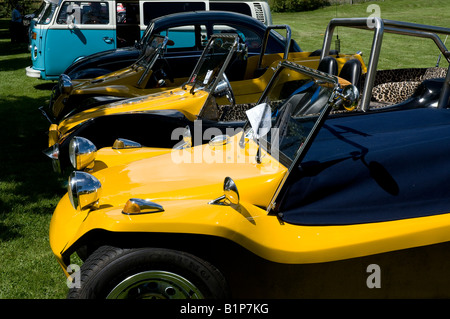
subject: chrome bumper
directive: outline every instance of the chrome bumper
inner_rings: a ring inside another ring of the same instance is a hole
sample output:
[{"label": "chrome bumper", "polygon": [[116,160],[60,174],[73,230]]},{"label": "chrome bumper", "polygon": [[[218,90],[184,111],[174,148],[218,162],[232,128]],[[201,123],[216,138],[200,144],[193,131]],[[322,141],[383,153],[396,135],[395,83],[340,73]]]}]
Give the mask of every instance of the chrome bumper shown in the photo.
[{"label": "chrome bumper", "polygon": [[41,72],[38,70],[33,69],[30,65],[29,67],[26,67],[26,74],[28,77],[37,78],[41,78]]}]

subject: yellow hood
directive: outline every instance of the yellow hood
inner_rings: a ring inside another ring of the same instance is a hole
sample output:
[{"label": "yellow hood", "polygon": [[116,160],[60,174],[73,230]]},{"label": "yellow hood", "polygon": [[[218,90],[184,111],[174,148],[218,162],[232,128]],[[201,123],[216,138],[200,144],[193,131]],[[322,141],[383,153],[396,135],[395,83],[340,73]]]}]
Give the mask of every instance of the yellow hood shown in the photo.
[{"label": "yellow hood", "polygon": [[82,111],[62,121],[58,126],[60,135],[64,134],[75,126],[80,124],[90,119],[106,115],[116,114],[120,113],[139,112],[154,110],[168,110],[173,109],[178,110],[184,114],[190,120],[195,120],[203,105],[206,100],[208,93],[204,91],[197,91],[194,95],[190,93],[188,89],[184,90],[180,88],[156,93],[148,95],[124,100],[114,103],[108,104]]},{"label": "yellow hood", "polygon": [[[258,164],[255,158],[257,147],[253,142],[249,142],[245,148],[238,147],[240,134],[236,134],[226,146],[214,148],[207,144],[184,150],[174,150],[170,153],[117,166],[102,170],[94,174],[102,184],[102,194],[99,202],[99,206],[105,205],[119,207],[125,204],[128,199],[136,197],[157,202],[170,200],[193,199],[203,199],[207,201],[215,199],[223,194],[223,180],[228,176],[234,180],[241,195],[241,199],[259,206],[267,206],[272,197],[261,198],[260,194],[273,194],[287,170],[283,165],[269,155],[263,152],[262,163]],[[254,189],[257,184],[259,189]]]}]

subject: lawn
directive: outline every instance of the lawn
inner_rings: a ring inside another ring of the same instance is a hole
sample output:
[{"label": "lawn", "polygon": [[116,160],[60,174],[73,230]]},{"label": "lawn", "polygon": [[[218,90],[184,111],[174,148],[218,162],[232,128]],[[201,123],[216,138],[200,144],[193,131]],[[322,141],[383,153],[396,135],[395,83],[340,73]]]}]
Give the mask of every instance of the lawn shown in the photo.
[{"label": "lawn", "polygon": [[9,40],[8,21],[0,19],[0,128],[0,204],[0,298],[34,299],[51,298],[63,298],[65,294],[64,278],[50,250],[48,239],[48,227],[52,212],[63,192],[58,179],[52,172],[50,163],[44,156],[42,152],[46,144],[46,131],[48,124],[40,114],[37,108],[43,104],[50,94],[53,83],[25,77],[25,67],[31,64],[26,45],[12,45]]},{"label": "lawn", "polygon": [[[48,124],[38,111],[38,107],[46,103],[54,83],[25,77],[25,67],[31,64],[26,45],[11,45],[9,41],[8,21],[4,19],[0,21],[0,127],[0,214],[0,299],[57,299],[65,297],[67,290],[64,277],[50,250],[48,239],[48,228],[52,213],[59,199],[65,191],[60,185],[64,181],[52,172],[50,161],[42,153],[47,141],[46,132]],[[354,5],[332,6],[312,12],[273,14],[273,23],[278,24],[289,24],[293,30],[293,36],[304,50],[314,50],[321,47],[326,26],[330,19],[336,17],[368,17],[371,13],[366,11],[369,4],[379,5],[382,18],[393,19],[442,26],[450,26],[450,16],[445,9],[447,0],[412,1],[402,0],[385,0]],[[379,66],[381,68],[391,68],[435,65],[439,53],[436,48],[431,50],[429,40],[405,39],[399,36],[387,35],[383,43],[384,48]],[[368,58],[371,39],[366,31],[339,28],[338,33],[341,40],[341,51],[347,53],[362,50]]]},{"label": "lawn", "polygon": [[[446,27],[450,27],[450,15],[447,10],[448,0],[431,0],[427,1],[411,0],[386,0],[382,1],[374,1],[351,5],[331,6],[310,12],[286,13],[273,13],[273,24],[289,24],[293,30],[293,38],[297,40],[304,51],[313,51],[322,47],[324,35],[328,22],[333,18],[368,17],[375,11],[367,12],[369,5],[379,5],[380,18]],[[439,53],[438,49],[429,39],[409,38],[392,34],[386,34],[383,40],[382,50],[378,67],[384,69],[415,67],[430,67],[435,66]],[[372,33],[368,31],[339,27],[334,33],[339,35],[341,52],[346,53],[362,51],[364,59],[368,59],[371,47]],[[441,59],[441,66],[446,67],[449,65]]]}]

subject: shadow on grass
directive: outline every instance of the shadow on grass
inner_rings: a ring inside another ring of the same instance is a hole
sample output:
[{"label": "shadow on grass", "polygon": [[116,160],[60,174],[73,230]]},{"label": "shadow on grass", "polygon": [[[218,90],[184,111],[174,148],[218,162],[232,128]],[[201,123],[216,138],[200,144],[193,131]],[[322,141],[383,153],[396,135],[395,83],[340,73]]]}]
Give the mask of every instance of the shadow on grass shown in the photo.
[{"label": "shadow on grass", "polygon": [[25,43],[22,43],[14,44],[7,40],[3,40],[1,41],[0,50],[0,56],[7,56],[17,54],[28,53],[27,58],[28,56],[28,63],[31,64],[31,54],[28,49],[28,44],[24,42]]},{"label": "shadow on grass", "polygon": [[[28,47],[28,40],[24,38],[24,42],[20,43],[11,43],[10,39],[9,22],[10,19],[2,18],[0,21],[0,43],[1,41],[0,50],[0,56],[8,56],[10,55],[29,52]],[[31,59],[31,55],[29,55],[30,59]],[[31,64],[31,60],[29,61]]]},{"label": "shadow on grass", "polygon": [[[16,228],[12,228],[8,226],[4,225],[2,221],[0,221],[0,242],[4,241],[8,241],[12,239],[16,238],[20,236],[20,228],[18,231]],[[21,228],[20,226],[17,227]],[[1,205],[0,208],[1,210]]]},{"label": "shadow on grass", "polygon": [[18,70],[23,69],[23,72],[25,72],[25,68],[31,65],[31,60],[28,58],[13,58],[15,59],[3,60],[5,61],[0,61],[0,71],[14,71]]},{"label": "shadow on grass", "polygon": [[66,192],[61,186],[63,178],[52,171],[50,160],[41,152],[47,146],[47,137],[48,123],[41,115],[37,108],[44,103],[45,98],[32,98],[24,96],[18,96],[0,100],[0,127],[4,128],[0,132],[0,162],[2,166],[0,173],[0,241],[11,240],[17,237],[26,235],[21,233],[20,228],[7,229],[5,220],[19,212],[30,214],[52,214],[58,200]]},{"label": "shadow on grass", "polygon": [[[57,83],[56,81],[54,82],[45,82],[35,85],[34,88],[38,90],[48,90],[50,92],[53,88]],[[50,93],[49,92],[49,97],[50,95]]]}]

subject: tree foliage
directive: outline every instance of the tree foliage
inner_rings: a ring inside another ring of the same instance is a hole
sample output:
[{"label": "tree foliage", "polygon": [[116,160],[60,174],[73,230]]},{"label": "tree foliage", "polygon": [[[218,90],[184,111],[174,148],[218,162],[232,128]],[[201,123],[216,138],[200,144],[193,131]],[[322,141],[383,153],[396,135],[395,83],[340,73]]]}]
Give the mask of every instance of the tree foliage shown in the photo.
[{"label": "tree foliage", "polygon": [[329,0],[273,0],[271,4],[271,9],[275,12],[290,12],[309,11],[318,9],[330,5]]}]

